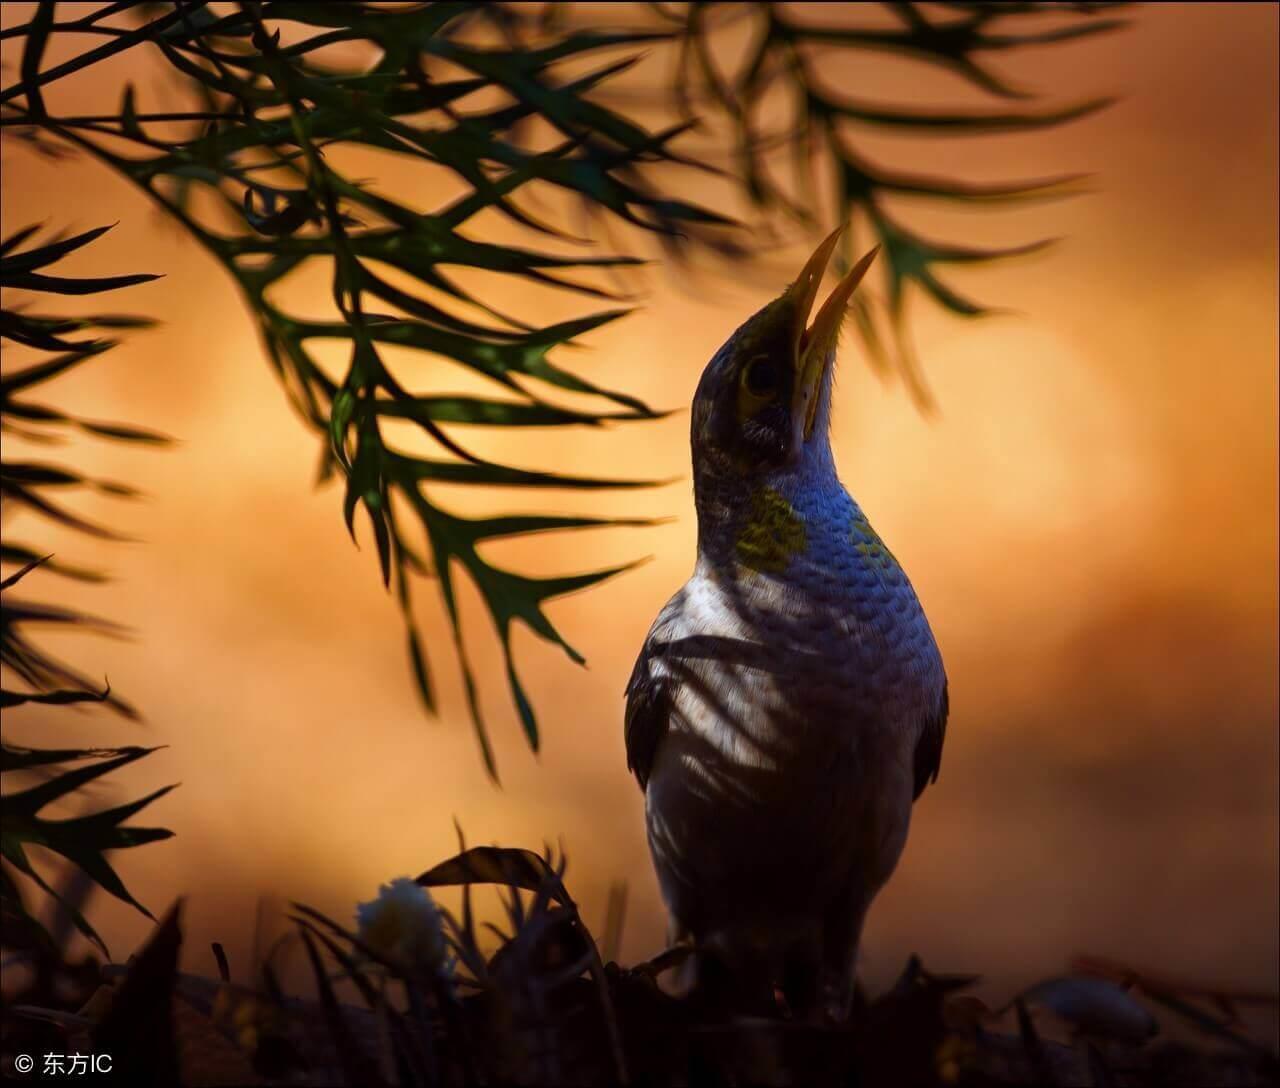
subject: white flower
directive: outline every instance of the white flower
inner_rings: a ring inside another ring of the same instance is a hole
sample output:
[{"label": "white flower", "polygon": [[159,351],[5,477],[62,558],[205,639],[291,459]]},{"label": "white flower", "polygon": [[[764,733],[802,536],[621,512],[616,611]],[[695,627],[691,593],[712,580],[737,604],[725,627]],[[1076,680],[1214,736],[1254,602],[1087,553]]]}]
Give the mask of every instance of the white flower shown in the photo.
[{"label": "white flower", "polygon": [[1109,980],[1090,977],[1071,976],[1049,979],[1024,992],[1023,998],[1029,1006],[1043,1006],[1084,1035],[1141,1043],[1158,1032],[1158,1025],[1151,1013],[1123,988]]},{"label": "white flower", "polygon": [[424,969],[447,974],[451,967],[439,910],[427,890],[406,877],[400,877],[380,886],[378,897],[372,901],[358,904],[356,910],[359,937],[364,944],[388,960],[411,969]]}]

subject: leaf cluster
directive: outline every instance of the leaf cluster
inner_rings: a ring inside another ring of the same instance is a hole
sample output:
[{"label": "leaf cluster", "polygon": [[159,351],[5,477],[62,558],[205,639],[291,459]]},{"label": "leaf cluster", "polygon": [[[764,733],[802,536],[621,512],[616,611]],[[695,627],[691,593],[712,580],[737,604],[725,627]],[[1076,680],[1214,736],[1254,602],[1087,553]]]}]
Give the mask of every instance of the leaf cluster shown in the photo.
[{"label": "leaf cluster", "polygon": [[[93,884],[145,913],[106,859],[106,852],[170,837],[166,829],[125,826],[130,818],[173,787],[157,790],[138,800],[68,818],[49,816],[49,807],[81,802],[87,787],[155,750],[147,748],[32,748],[6,740],[0,743],[0,773],[35,781],[16,791],[13,777],[5,777],[6,791],[0,798],[0,894],[6,919],[4,943],[31,951],[47,943],[26,906],[15,878],[19,873],[55,899],[80,932],[101,946],[101,940],[76,903],[49,886],[29,857],[30,847],[44,848],[77,867]],[[166,441],[160,434],[132,427],[77,418],[33,399],[45,384],[110,350],[116,342],[98,332],[144,326],[142,319],[116,315],[67,318],[30,311],[11,301],[13,291],[52,295],[82,295],[113,290],[156,278],[149,275],[78,278],[55,274],[50,267],[103,234],[107,227],[32,245],[39,227],[28,227],[0,241],[0,286],[7,294],[0,311],[0,338],[49,357],[0,376],[0,431],[36,444],[56,444],[70,428],[111,440],[156,444]],[[58,563],[6,534],[0,561],[22,567],[0,581],[0,663],[24,688],[0,688],[0,707],[7,713],[25,705],[68,706],[103,702],[130,719],[137,714],[125,700],[43,649],[28,632],[32,625],[84,626],[101,631],[118,631],[114,625],[69,608],[13,596],[15,587],[39,568],[86,582],[101,578],[98,573]],[[12,459],[8,443],[0,463],[0,502],[6,518],[18,507],[44,521],[98,537],[119,539],[113,530],[80,517],[52,496],[89,487],[115,496],[133,496],[131,487],[112,481],[94,480],[61,463]]]},{"label": "leaf cluster", "polygon": [[[536,182],[672,240],[728,224],[720,215],[648,189],[641,167],[677,158],[668,145],[679,129],[653,133],[592,102],[587,93],[630,63],[615,59],[583,77],[560,79],[557,66],[653,40],[654,34],[577,32],[541,48],[473,43],[479,26],[505,35],[513,26],[500,9],[448,3],[403,6],[247,3],[222,16],[203,3],[147,8],[159,14],[131,30],[116,29],[100,12],[64,26],[37,18],[11,33],[25,35],[27,55],[49,34],[74,29],[108,38],[70,67],[82,67],[145,42],[159,52],[184,92],[204,108],[154,115],[139,112],[129,87],[115,117],[50,117],[31,75],[0,93],[8,126],[57,135],[117,168],[175,216],[234,277],[254,314],[270,358],[303,418],[325,439],[322,479],[337,470],[345,480],[344,515],[354,537],[357,510],[369,520],[384,581],[397,592],[418,690],[429,709],[436,702],[425,647],[410,599],[415,576],[438,577],[456,646],[462,648],[455,579],[461,571],[479,588],[502,643],[512,695],[531,746],[539,744],[536,720],[511,658],[511,629],[517,621],[581,661],[544,614],[545,601],[599,582],[623,568],[546,578],[527,577],[485,559],[480,546],[496,538],[619,523],[596,517],[535,515],[467,519],[449,511],[434,495],[439,484],[588,489],[643,483],[523,469],[474,456],[449,430],[452,426],[586,427],[657,416],[646,404],[560,368],[549,356],[623,313],[616,308],[541,328],[522,324],[464,289],[446,267],[478,269],[604,299],[612,293],[570,272],[633,267],[637,259],[495,245],[472,237],[467,224],[487,208],[563,244],[567,236],[520,205],[519,194]],[[337,146],[393,152],[450,172],[465,186],[464,195],[425,216],[335,166]],[[410,389],[386,358],[392,348],[452,361],[500,389],[499,398],[432,395]],[[329,266],[334,318],[320,321],[287,311],[274,289],[296,269],[314,261]],[[396,447],[385,433],[388,420],[410,422],[440,453],[427,457]],[[470,664],[462,654],[464,684],[487,768],[497,774]],[[372,47],[378,58],[371,66],[322,64],[321,53],[342,46]],[[534,150],[515,133],[535,117],[555,131],[556,146]],[[329,377],[316,354],[324,343],[341,345],[349,361],[341,378]],[[192,207],[197,186],[211,193],[224,212],[219,226],[201,221]],[[501,90],[505,105],[462,111],[469,94]],[[601,406],[570,409],[546,397],[555,391],[592,396]],[[460,78],[437,78],[432,68],[448,65]]]},{"label": "leaf cluster", "polygon": [[[934,405],[905,326],[905,302],[911,286],[954,315],[973,318],[993,311],[949,286],[939,275],[943,268],[1021,256],[1046,247],[1051,238],[1003,248],[952,243],[914,229],[892,202],[900,196],[955,206],[1006,206],[1081,193],[1085,175],[1074,174],[994,183],[967,182],[945,172],[913,173],[877,160],[862,147],[868,134],[886,134],[932,142],[941,158],[948,139],[1048,129],[1081,118],[1109,105],[1113,98],[1096,97],[1061,105],[1044,105],[1043,96],[1012,83],[992,63],[997,57],[1100,35],[1127,25],[1111,13],[1121,3],[890,3],[855,7],[852,20],[832,19],[829,9],[810,19],[791,4],[762,2],[745,4],[693,3],[678,12],[657,2],[646,7],[677,35],[678,49],[670,91],[682,116],[715,116],[728,126],[733,175],[754,208],[814,230],[855,217],[870,236],[864,246],[853,228],[843,236],[837,259],[847,270],[856,252],[878,243],[888,292],[883,304],[864,291],[854,296],[851,307],[870,360],[885,373],[896,369],[922,408]],[[851,94],[850,87],[866,87],[865,61],[878,57],[900,57],[953,75],[995,103],[985,108],[910,108],[884,102],[871,93]],[[726,72],[717,44],[720,29],[732,22],[751,23],[750,42],[743,57]],[[773,102],[785,103],[786,121],[768,128],[765,119]],[[893,16],[890,25],[875,16],[886,11]]]}]

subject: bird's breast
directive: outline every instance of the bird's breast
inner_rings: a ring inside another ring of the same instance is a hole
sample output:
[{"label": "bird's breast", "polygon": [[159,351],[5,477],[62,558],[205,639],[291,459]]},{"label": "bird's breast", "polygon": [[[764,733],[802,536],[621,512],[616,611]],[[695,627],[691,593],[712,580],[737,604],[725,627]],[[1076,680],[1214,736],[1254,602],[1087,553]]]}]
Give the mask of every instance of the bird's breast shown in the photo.
[{"label": "bird's breast", "polygon": [[731,527],[732,547],[705,550],[682,594],[676,622],[680,635],[716,641],[717,650],[674,665],[682,674],[676,707],[681,725],[733,762],[762,767],[786,766],[789,759],[825,759],[833,746],[865,746],[884,733],[909,732],[935,708],[945,681],[940,657],[925,615],[902,566],[837,480],[826,486],[801,486],[789,492],[761,484]]},{"label": "bird's breast", "polygon": [[665,888],[700,887],[761,866],[812,871],[814,882],[837,877],[850,858],[863,858],[872,869],[898,852],[911,807],[914,751],[920,731],[941,702],[946,676],[927,620],[904,570],[839,484],[790,496],[779,490],[742,507],[744,515],[720,538],[708,530],[694,575],[660,617],[649,637],[652,667],[662,672],[671,697],[668,732],[658,747],[646,791],[649,837]]}]

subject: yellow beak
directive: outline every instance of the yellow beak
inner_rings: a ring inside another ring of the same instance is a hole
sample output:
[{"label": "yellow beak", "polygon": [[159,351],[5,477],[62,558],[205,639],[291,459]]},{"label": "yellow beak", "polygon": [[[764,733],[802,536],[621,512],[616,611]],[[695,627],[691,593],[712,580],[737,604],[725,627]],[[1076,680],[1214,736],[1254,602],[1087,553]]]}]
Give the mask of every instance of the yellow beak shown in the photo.
[{"label": "yellow beak", "polygon": [[824,378],[851,296],[865,275],[880,247],[873,248],[843,277],[821,308],[811,327],[806,325],[831,255],[844,229],[843,225],[826,238],[806,263],[798,278],[783,296],[793,301],[795,317],[793,333],[794,361],[797,376],[792,410],[795,423],[802,426],[804,439],[811,437]]}]

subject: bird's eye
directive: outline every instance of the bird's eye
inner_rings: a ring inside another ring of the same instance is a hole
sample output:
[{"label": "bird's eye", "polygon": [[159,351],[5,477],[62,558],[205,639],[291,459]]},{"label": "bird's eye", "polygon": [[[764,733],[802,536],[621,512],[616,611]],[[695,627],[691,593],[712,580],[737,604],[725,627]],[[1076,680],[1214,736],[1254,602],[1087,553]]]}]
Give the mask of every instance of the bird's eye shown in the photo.
[{"label": "bird's eye", "polygon": [[753,397],[764,400],[771,399],[777,395],[780,385],[780,376],[777,366],[766,356],[758,356],[749,362],[743,373],[742,380],[743,386]]}]

